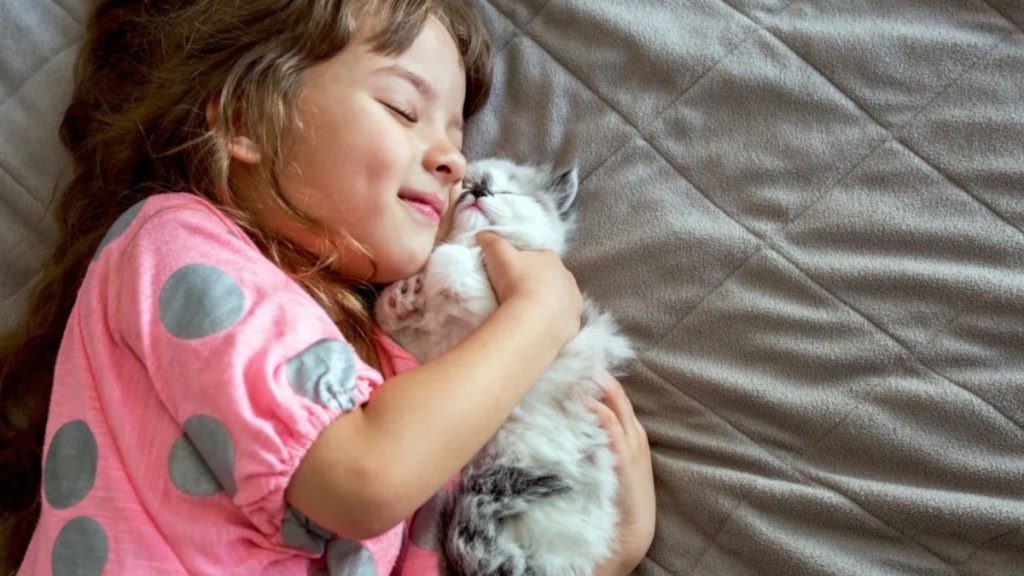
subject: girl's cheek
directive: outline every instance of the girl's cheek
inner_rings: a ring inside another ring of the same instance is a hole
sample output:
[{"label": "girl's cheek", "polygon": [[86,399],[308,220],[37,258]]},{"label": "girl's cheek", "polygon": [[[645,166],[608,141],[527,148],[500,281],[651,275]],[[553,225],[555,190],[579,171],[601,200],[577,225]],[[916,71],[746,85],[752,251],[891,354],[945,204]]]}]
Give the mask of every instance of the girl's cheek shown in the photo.
[{"label": "girl's cheek", "polygon": [[452,219],[453,210],[449,209],[443,216],[438,228],[438,230],[435,239],[435,243],[446,237],[451,229],[453,217]]},{"label": "girl's cheek", "polygon": [[458,197],[460,191],[458,187],[454,187],[450,193],[448,201],[448,207],[446,211],[443,215],[437,231],[436,240],[441,240],[447,236],[453,224],[455,209],[455,203]]}]

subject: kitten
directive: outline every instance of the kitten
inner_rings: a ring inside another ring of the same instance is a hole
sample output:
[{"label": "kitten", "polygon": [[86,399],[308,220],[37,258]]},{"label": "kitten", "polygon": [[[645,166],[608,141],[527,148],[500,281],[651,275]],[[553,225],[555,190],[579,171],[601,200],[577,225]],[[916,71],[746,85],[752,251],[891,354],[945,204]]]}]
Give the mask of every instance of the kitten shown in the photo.
[{"label": "kitten", "polygon": [[[441,544],[449,572],[467,575],[591,576],[597,564],[611,555],[617,523],[615,463],[604,433],[584,399],[600,395],[597,379],[605,369],[613,370],[633,354],[629,343],[620,333],[611,317],[585,298],[581,331],[568,343],[491,440],[462,471],[458,487],[441,510]],[[423,272],[382,290],[374,311],[381,328],[423,363],[457,345],[498,307],[474,238],[480,230],[494,231],[521,249],[551,249],[562,255],[574,221],[571,210],[577,191],[576,169],[561,173],[495,159],[470,164],[464,189],[454,206],[454,228],[434,250]]]}]

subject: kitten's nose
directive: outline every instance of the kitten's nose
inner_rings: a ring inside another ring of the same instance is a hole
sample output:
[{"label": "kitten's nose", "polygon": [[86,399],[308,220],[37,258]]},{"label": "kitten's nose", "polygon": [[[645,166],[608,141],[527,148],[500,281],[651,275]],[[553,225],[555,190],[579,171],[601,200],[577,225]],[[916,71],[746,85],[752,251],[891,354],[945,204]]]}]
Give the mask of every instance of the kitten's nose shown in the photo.
[{"label": "kitten's nose", "polygon": [[492,196],[493,194],[486,186],[480,185],[474,185],[469,191],[475,199],[478,199],[484,197]]}]

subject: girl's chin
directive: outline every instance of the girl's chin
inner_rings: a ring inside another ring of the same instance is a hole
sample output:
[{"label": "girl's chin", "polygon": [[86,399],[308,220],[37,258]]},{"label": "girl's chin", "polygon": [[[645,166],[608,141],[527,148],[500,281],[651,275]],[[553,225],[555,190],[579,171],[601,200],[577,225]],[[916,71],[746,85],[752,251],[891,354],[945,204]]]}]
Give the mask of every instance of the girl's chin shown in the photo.
[{"label": "girl's chin", "polygon": [[337,261],[333,269],[348,279],[365,282],[374,285],[386,285],[399,280],[413,276],[421,271],[425,266],[429,255],[429,251],[422,258],[410,259],[396,265],[384,266],[378,265],[375,271],[368,261],[359,263]]},{"label": "girl's chin", "polygon": [[391,266],[378,266],[378,268],[370,280],[372,284],[383,285],[414,276],[424,269],[429,259],[430,251],[426,251],[420,256],[405,258],[400,263],[396,263]]}]

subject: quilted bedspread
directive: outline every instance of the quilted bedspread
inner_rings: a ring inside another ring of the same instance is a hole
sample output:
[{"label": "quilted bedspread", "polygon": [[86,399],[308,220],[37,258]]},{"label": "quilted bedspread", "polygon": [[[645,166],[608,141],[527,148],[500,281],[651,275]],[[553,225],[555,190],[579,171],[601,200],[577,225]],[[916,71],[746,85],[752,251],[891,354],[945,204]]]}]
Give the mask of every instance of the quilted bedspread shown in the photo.
[{"label": "quilted bedspread", "polygon": [[[527,162],[576,162],[580,169],[579,230],[567,260],[584,290],[616,315],[641,352],[623,380],[651,439],[658,498],[657,536],[638,575],[1022,575],[1024,565],[1024,0],[477,0],[496,44],[496,85],[491,101],[469,124],[467,151],[473,157],[500,155]],[[87,10],[82,0],[0,0],[0,321],[7,327],[24,311],[26,290],[54,236],[44,208],[67,162],[54,134],[70,88],[69,73]]]}]

